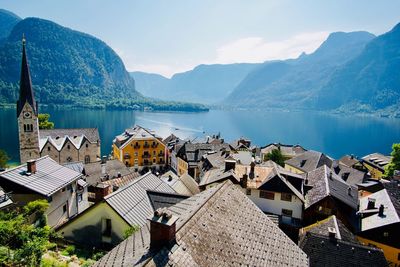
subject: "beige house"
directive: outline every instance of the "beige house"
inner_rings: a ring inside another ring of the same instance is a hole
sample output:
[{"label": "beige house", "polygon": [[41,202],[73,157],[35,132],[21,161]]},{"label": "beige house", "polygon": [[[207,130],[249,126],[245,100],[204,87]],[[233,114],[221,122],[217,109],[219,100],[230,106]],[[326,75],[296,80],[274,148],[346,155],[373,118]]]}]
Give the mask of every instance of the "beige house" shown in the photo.
[{"label": "beige house", "polygon": [[23,206],[32,201],[40,199],[46,199],[50,206],[46,212],[48,223],[51,227],[59,226],[89,207],[87,188],[87,184],[82,178],[82,174],[66,167],[60,165],[48,156],[34,160],[27,161],[27,163],[1,173],[0,176],[0,186],[7,192],[12,192],[11,197],[15,205],[19,206]]},{"label": "beige house", "polygon": [[57,232],[64,236],[64,238],[70,241],[89,246],[97,246],[109,247],[120,243],[124,238],[125,231],[134,226],[143,226],[146,222],[147,217],[151,215],[156,208],[178,202],[188,197],[179,195],[168,185],[150,172],[149,172],[109,195],[104,198],[104,200],[96,204],[66,224],[57,229]]}]

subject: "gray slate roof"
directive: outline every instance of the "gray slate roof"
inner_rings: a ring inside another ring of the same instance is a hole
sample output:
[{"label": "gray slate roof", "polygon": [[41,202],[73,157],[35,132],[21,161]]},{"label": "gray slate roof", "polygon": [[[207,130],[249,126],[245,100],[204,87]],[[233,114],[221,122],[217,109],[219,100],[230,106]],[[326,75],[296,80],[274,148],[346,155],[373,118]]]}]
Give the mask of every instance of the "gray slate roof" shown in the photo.
[{"label": "gray slate roof", "polygon": [[314,170],[324,165],[326,165],[331,168],[333,160],[324,154],[320,152],[309,150],[295,157],[285,161],[285,165],[286,164],[290,165],[305,172],[309,172]]},{"label": "gray slate roof", "polygon": [[[305,199],[305,207],[306,209],[328,196],[332,196],[342,202],[356,210],[358,205],[358,192],[357,187],[348,184],[339,177],[325,165],[323,165],[317,169],[308,173],[307,177],[308,185],[313,187],[307,193]],[[351,189],[351,194],[347,193],[349,188]],[[329,175],[332,173],[332,176]]]},{"label": "gray slate roof", "polygon": [[107,203],[127,222],[131,225],[136,225],[141,226],[145,224],[148,217],[154,212],[150,200],[146,191],[148,190],[175,194],[176,192],[168,185],[159,178],[150,172],[149,172],[109,195],[104,198]]},{"label": "gray slate roof", "polygon": [[99,133],[97,128],[72,128],[70,129],[59,129],[39,130],[39,140],[40,150],[42,150],[45,144],[48,142],[52,143],[57,150],[60,151],[65,143],[69,140],[78,150],[86,138],[90,143],[95,143],[100,142],[100,138]]},{"label": "gray slate roof", "polygon": [[[364,218],[362,218],[361,223],[361,231],[364,231],[400,222],[400,215],[399,208],[400,204],[399,204],[398,200],[392,202],[393,196],[388,192],[387,188],[379,191],[365,197],[360,198],[360,207],[359,209],[361,213],[367,210],[368,203],[368,199],[371,198],[376,200],[375,205],[376,209],[374,214]],[[379,216],[378,209],[380,205],[384,205],[384,216]]]},{"label": "gray slate roof", "polygon": [[333,240],[326,236],[308,232],[302,240],[300,240],[299,245],[308,256],[309,257],[310,267],[334,267],[357,266],[369,266],[374,267],[389,266],[384,256],[383,251],[377,248],[370,247],[355,243],[341,240]]},{"label": "gray slate roof", "polygon": [[334,161],[331,169],[348,184],[355,185],[363,183],[366,179],[367,178],[367,174],[366,173],[353,168],[347,166],[343,164],[338,161]]},{"label": "gray slate roof", "polygon": [[84,169],[86,176],[87,181],[90,185],[94,185],[104,180],[103,178],[108,175],[108,179],[117,178],[119,173],[121,176],[125,176],[134,172],[133,168],[129,168],[125,166],[122,162],[116,159],[112,160],[107,160],[105,164],[105,174],[102,174],[102,165],[101,161],[90,163],[85,164]]},{"label": "gray slate roof", "polygon": [[166,183],[172,187],[176,192],[182,195],[191,196],[196,194],[200,192],[198,184],[196,182],[190,175],[186,174],[186,173],[179,177],[174,173],[171,171],[169,171],[160,177]]},{"label": "gray slate roof", "polygon": [[229,181],[211,188],[168,208],[173,214],[179,217],[176,227],[176,243],[171,250],[165,247],[158,251],[149,251],[150,240],[149,229],[147,225],[117,246],[97,262],[94,266],[239,266],[243,265],[260,266],[308,266],[308,260],[306,254],[292,241],[261,211],[238,188]]},{"label": "gray slate roof", "polygon": [[28,176],[26,173],[27,171],[27,164],[24,164],[12,169],[6,171],[0,174],[0,178],[22,186],[39,194],[46,196],[50,196],[64,187],[82,177],[82,174],[61,165],[56,162],[48,156],[45,156],[36,160],[36,164],[37,172]]}]

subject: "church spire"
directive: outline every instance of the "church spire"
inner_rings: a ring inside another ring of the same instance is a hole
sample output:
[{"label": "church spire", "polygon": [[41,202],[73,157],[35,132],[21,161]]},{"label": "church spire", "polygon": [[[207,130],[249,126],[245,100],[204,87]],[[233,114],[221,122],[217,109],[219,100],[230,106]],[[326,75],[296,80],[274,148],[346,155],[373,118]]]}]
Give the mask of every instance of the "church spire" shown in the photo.
[{"label": "church spire", "polygon": [[25,37],[23,34],[22,43],[22,62],[21,67],[20,88],[20,92],[19,99],[17,102],[17,117],[19,116],[26,102],[30,104],[33,110],[36,115],[38,114],[38,110],[36,102],[34,97],[31,80],[29,69],[28,61],[27,60],[25,44],[26,42]]}]

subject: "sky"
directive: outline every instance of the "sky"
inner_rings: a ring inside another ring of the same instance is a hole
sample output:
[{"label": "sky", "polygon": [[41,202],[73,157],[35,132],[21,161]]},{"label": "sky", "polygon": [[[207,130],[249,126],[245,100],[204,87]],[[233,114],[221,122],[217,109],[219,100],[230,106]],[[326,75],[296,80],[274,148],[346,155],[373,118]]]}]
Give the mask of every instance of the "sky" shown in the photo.
[{"label": "sky", "polygon": [[400,1],[330,0],[291,0],[179,0],[113,0],[0,0],[0,7],[13,12],[22,18],[37,17],[50,20],[67,27],[90,34],[106,42],[122,59],[128,71],[141,71],[161,74],[168,77],[176,73],[189,70],[200,64],[224,64],[246,62],[263,62],[267,60],[297,58],[302,52],[311,53],[324,41],[331,32],[340,31],[346,32],[364,30],[378,35],[388,31],[400,22]]}]

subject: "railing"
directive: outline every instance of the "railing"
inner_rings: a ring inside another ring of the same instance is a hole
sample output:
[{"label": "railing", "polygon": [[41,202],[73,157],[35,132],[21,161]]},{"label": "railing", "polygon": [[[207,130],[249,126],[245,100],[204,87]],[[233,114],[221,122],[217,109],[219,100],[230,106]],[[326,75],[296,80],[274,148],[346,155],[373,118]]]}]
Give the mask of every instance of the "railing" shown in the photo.
[{"label": "railing", "polygon": [[151,146],[149,144],[145,144],[144,143],[143,148],[149,148]]},{"label": "railing", "polygon": [[145,166],[153,165],[152,164],[152,162],[148,162],[148,160],[146,163],[146,161],[142,164]]},{"label": "railing", "polygon": [[142,157],[145,158],[149,158],[152,156],[149,154],[143,154]]},{"label": "railing", "polygon": [[140,147],[140,145],[136,145],[136,144],[132,147],[135,149],[139,149]]}]

